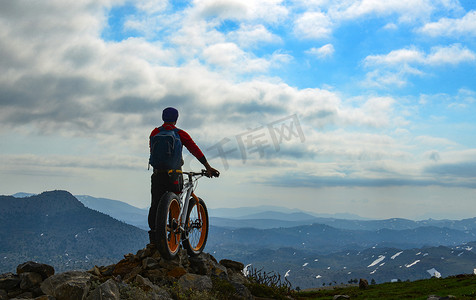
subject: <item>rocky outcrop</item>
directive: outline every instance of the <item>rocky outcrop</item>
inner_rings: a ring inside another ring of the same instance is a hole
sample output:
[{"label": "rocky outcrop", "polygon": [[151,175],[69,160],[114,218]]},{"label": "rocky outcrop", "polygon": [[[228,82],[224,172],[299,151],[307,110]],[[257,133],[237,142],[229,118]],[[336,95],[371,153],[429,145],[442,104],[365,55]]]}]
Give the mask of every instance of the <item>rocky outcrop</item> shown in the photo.
[{"label": "rocky outcrop", "polygon": [[158,299],[189,298],[195,297],[220,299],[224,294],[227,299],[254,299],[246,285],[249,281],[242,273],[244,267],[242,263],[229,260],[223,260],[219,262],[210,254],[203,253],[196,257],[189,257],[185,250],[181,250],[177,256],[172,260],[163,259],[153,245],[149,245],[145,248],[140,250],[135,254],[126,254],[122,260],[115,264],[107,266],[94,266],[90,271],[70,271],[54,275],[54,268],[48,265],[31,262],[27,262],[18,266],[17,274],[9,273],[0,275],[0,300],[13,299],[62,300],[89,300],[102,299],[106,300],[133,299]]}]

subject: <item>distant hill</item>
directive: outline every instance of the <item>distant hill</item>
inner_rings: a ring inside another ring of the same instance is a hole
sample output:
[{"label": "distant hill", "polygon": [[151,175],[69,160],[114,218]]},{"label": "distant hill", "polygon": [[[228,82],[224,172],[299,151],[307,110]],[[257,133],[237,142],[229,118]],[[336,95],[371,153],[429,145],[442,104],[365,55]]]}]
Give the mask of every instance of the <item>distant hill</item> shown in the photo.
[{"label": "distant hill", "polygon": [[120,201],[103,198],[97,198],[86,195],[75,195],[75,197],[87,207],[98,211],[113,217],[114,218],[127,223],[145,230],[149,230],[147,221],[148,213],[148,209],[141,209],[136,207]]},{"label": "distant hill", "polygon": [[116,261],[126,253],[134,252],[144,247],[148,242],[148,237],[145,231],[117,220],[100,212],[87,208],[71,194],[65,191],[50,191],[41,194],[23,198],[16,198],[12,196],[0,196],[0,257],[0,273],[14,270],[18,264],[28,260],[41,261],[52,265],[59,271],[71,269],[89,268],[93,264],[104,265]]},{"label": "distant hill", "polygon": [[[292,209],[276,206],[267,205],[265,206],[241,207],[237,208],[210,208],[210,215],[214,217],[234,219],[280,219],[289,220],[288,215],[295,215],[301,213],[306,214],[306,218],[312,217],[313,218],[333,218],[355,220],[369,220],[354,214],[347,213],[325,214],[326,213],[321,214],[304,211],[297,209]],[[269,214],[278,213],[273,216]]]},{"label": "distant hill", "polygon": [[[237,248],[244,252],[248,249],[276,249],[284,247],[290,247],[299,250],[313,251],[320,254],[324,254],[342,251],[347,249],[362,250],[375,246],[384,247],[391,247],[403,249],[418,248],[426,246],[454,246],[476,240],[476,230],[462,231],[453,229],[430,226],[403,230],[381,229],[373,231],[365,230],[355,230],[341,229],[321,224],[313,224],[287,228],[258,229],[252,228],[238,228],[234,229],[211,226],[207,247],[216,249],[217,253],[230,252],[236,252]],[[239,259],[236,257],[231,259]]]}]

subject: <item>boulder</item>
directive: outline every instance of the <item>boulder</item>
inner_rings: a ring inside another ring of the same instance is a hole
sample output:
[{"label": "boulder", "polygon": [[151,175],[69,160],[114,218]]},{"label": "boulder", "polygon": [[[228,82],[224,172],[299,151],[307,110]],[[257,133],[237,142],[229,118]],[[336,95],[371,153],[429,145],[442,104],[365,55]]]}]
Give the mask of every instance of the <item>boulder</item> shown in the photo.
[{"label": "boulder", "polygon": [[21,280],[18,276],[10,272],[9,273],[1,274],[0,277],[0,290],[4,290],[8,291],[16,288],[19,287]]},{"label": "boulder", "polygon": [[236,272],[242,272],[244,268],[244,264],[243,263],[227,259],[224,259],[219,262],[219,263],[227,268],[231,269]]},{"label": "boulder", "polygon": [[240,283],[236,282],[231,282],[232,286],[235,288],[236,294],[237,295],[241,297],[243,299],[254,299],[253,295],[251,293],[248,288],[244,285]]},{"label": "boulder", "polygon": [[156,297],[154,298],[159,299],[171,299],[171,298],[168,292],[158,286],[153,284],[149,279],[141,276],[142,275],[137,275],[136,277],[135,284],[140,288],[146,292],[152,292]]},{"label": "boulder", "polygon": [[87,295],[90,287],[90,280],[92,276],[90,273],[79,271],[69,271],[62,273],[58,274],[48,277],[40,286],[42,291],[47,295],[53,296],[58,300],[80,300]]},{"label": "boulder", "polygon": [[31,290],[39,286],[43,280],[42,275],[39,274],[35,272],[24,272],[20,274],[19,275],[19,276],[21,280],[20,284],[20,288],[23,290]]},{"label": "boulder", "polygon": [[200,275],[188,273],[184,275],[178,280],[178,286],[184,290],[188,290],[189,289],[201,291],[211,290],[213,286],[211,279],[211,278],[205,275]]},{"label": "boulder", "polygon": [[55,300],[57,299],[52,296],[48,295],[42,295],[37,297],[36,296],[35,300]]},{"label": "boulder", "polygon": [[187,271],[184,267],[178,266],[168,272],[167,271],[167,276],[169,276],[177,279],[178,278],[179,278],[188,272]]},{"label": "boulder", "polygon": [[14,297],[16,298],[11,298],[11,300],[28,299],[32,299],[34,296],[35,295],[31,292],[22,292],[22,293],[16,296]]},{"label": "boulder", "polygon": [[0,290],[0,300],[7,300],[8,298],[8,294],[5,290],[1,289]]},{"label": "boulder", "polygon": [[215,258],[211,255],[207,253],[202,253],[196,257],[192,257],[189,259],[190,263],[190,268],[193,273],[203,275],[216,276],[222,278],[228,278],[228,275],[226,267],[218,263]]},{"label": "boulder", "polygon": [[145,269],[154,269],[158,267],[159,265],[158,261],[155,259],[151,257],[147,257],[142,260],[142,268]]},{"label": "boulder", "polygon": [[86,299],[87,300],[94,300],[98,299],[105,300],[120,300],[120,293],[119,288],[115,281],[113,279],[109,279],[91,292]]},{"label": "boulder", "polygon": [[131,273],[134,269],[141,266],[141,262],[140,261],[130,260],[129,258],[125,258],[116,264],[112,273],[113,276],[121,276],[121,278],[124,278],[127,274]]},{"label": "boulder", "polygon": [[54,275],[55,271],[53,267],[52,266],[31,261],[29,261],[24,263],[17,266],[17,274],[21,274],[25,272],[32,272],[37,273],[41,275],[43,280],[50,276]]},{"label": "boulder", "polygon": [[367,289],[369,285],[367,280],[366,279],[362,279],[362,277],[359,281],[359,288],[362,289]]}]

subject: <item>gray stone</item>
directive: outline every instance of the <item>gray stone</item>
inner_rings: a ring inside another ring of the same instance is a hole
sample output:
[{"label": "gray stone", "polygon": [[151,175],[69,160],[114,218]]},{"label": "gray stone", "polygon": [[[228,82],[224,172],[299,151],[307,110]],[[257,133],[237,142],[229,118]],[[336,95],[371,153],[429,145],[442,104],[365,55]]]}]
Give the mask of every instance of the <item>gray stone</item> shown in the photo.
[{"label": "gray stone", "polygon": [[37,297],[36,296],[35,300],[56,300],[56,298],[52,296],[48,295],[42,295]]},{"label": "gray stone", "polygon": [[20,274],[19,273],[20,280],[21,278],[20,288],[23,290],[29,290],[34,289],[34,288],[39,286],[43,280],[42,276],[40,274],[33,272],[24,272]]},{"label": "gray stone", "polygon": [[232,272],[228,272],[228,277],[230,282],[235,282],[241,284],[243,284],[248,283],[248,279],[240,272],[236,272],[230,271]]},{"label": "gray stone", "polygon": [[0,289],[8,291],[13,289],[19,286],[21,280],[18,276],[14,274],[9,272],[10,273],[1,274],[0,277]]},{"label": "gray stone", "polygon": [[17,266],[17,274],[20,274],[26,272],[32,272],[40,274],[42,276],[43,280],[50,276],[54,275],[55,271],[53,267],[49,265],[39,263],[31,261],[29,261],[24,263]]},{"label": "gray stone", "polygon": [[333,300],[337,300],[350,299],[350,296],[346,295],[335,295],[333,298]]},{"label": "gray stone", "polygon": [[210,277],[204,275],[200,275],[188,273],[184,275],[178,280],[178,284],[182,289],[187,290],[189,289],[201,291],[211,290],[213,286],[212,282],[210,278]]},{"label": "gray stone", "polygon": [[219,263],[227,268],[231,269],[234,271],[239,272],[243,271],[244,267],[244,265],[243,263],[227,259],[224,259],[219,262]]},{"label": "gray stone", "polygon": [[1,289],[0,290],[0,300],[7,300],[8,298],[8,294],[5,290]]},{"label": "gray stone", "polygon": [[362,277],[359,281],[359,288],[362,289],[367,289],[369,285],[367,280],[366,279],[362,279]]},{"label": "gray stone", "polygon": [[69,271],[63,273],[57,274],[47,278],[41,285],[41,289],[45,294],[53,296],[58,300],[81,300],[88,293],[90,285],[89,279],[93,276],[89,273],[80,271]]},{"label": "gray stone", "polygon": [[236,294],[242,298],[243,299],[250,299],[248,300],[254,299],[253,295],[251,293],[248,288],[244,285],[236,282],[231,282],[236,291]]},{"label": "gray stone", "polygon": [[34,296],[32,292],[24,292],[20,294],[14,298],[10,299],[12,300],[27,299],[33,299]]},{"label": "gray stone", "polygon": [[155,259],[151,257],[146,257],[142,262],[142,268],[145,269],[153,269],[158,267],[159,265],[158,261]]},{"label": "gray stone", "polygon": [[168,292],[158,286],[153,284],[149,279],[144,277],[140,275],[137,275],[135,281],[135,282],[139,288],[140,288],[146,292],[151,292],[155,299],[166,300],[171,299],[171,298]]},{"label": "gray stone", "polygon": [[91,292],[86,299],[89,300],[119,300],[120,298],[120,293],[119,288],[115,281],[113,279],[109,279]]}]

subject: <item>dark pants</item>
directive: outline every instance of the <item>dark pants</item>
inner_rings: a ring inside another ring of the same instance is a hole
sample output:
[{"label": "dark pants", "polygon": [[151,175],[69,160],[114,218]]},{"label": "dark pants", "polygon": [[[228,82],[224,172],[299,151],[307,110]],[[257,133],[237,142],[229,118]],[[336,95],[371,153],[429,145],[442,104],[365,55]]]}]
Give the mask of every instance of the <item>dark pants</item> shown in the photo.
[{"label": "dark pants", "polygon": [[155,225],[157,209],[161,198],[169,189],[169,178],[167,172],[158,172],[152,174],[151,179],[151,206],[149,212],[148,219],[148,223],[151,230],[155,230]]}]

